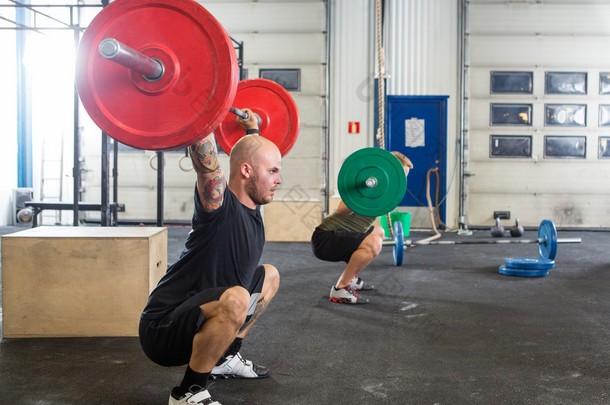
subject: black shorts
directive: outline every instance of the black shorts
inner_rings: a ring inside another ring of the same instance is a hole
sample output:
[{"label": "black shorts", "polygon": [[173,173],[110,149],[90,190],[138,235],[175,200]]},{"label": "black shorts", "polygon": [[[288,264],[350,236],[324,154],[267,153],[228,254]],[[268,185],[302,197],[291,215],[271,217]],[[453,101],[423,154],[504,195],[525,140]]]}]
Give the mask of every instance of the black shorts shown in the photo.
[{"label": "black shorts", "polygon": [[342,261],[348,263],[352,255],[359,247],[364,239],[373,231],[374,227],[372,225],[366,232],[342,231],[328,231],[317,228],[315,229],[311,239],[311,244],[314,255],[319,259],[332,262],[337,262]]},{"label": "black shorts", "polygon": [[[158,319],[140,319],[139,332],[141,345],[144,352],[152,361],[162,366],[180,366],[188,363],[192,352],[192,343],[195,335],[205,321],[203,314],[199,307],[208,302],[218,300],[223,293],[231,287],[218,287],[204,290],[191,297],[162,318]],[[264,281],[265,275],[264,266],[257,266],[250,288],[250,302],[246,320],[250,319],[258,302]]]}]

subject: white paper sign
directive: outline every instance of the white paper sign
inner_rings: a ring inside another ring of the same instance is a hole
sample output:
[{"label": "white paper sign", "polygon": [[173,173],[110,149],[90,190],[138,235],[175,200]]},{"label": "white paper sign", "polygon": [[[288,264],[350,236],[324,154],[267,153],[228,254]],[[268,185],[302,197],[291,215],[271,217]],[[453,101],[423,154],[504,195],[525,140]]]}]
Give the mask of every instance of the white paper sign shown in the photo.
[{"label": "white paper sign", "polygon": [[412,118],[405,121],[405,146],[410,147],[425,147],[425,120],[416,118]]}]

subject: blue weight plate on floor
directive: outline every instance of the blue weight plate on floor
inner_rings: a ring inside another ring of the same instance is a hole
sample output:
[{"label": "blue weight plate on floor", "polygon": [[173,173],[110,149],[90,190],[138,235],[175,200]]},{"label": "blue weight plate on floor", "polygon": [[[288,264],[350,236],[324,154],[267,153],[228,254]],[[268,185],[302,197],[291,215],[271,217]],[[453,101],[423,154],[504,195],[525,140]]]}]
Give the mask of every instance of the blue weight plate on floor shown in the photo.
[{"label": "blue weight plate on floor", "polygon": [[554,223],[550,220],[544,219],[540,224],[538,231],[538,238],[543,240],[539,242],[538,247],[540,257],[552,260],[556,258],[558,244],[557,239],[557,232]]},{"label": "blue weight plate on floor", "polygon": [[549,271],[545,269],[541,270],[516,269],[512,268],[507,268],[504,264],[499,267],[499,273],[505,275],[509,276],[526,277],[540,277],[548,275]]},{"label": "blue weight plate on floor", "polygon": [[393,254],[394,262],[395,266],[399,266],[402,264],[404,253],[404,234],[402,225],[402,221],[395,221],[393,227],[393,238],[394,236]]},{"label": "blue weight plate on floor", "polygon": [[554,260],[539,258],[514,257],[512,258],[505,258],[505,266],[508,268],[522,269],[533,270],[546,270],[554,268]]}]

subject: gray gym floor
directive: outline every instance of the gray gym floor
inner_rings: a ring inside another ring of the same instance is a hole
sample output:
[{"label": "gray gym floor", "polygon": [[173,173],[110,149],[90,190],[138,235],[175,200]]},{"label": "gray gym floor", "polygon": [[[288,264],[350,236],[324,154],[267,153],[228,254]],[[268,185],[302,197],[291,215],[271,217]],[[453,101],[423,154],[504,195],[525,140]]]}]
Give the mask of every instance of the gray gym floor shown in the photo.
[{"label": "gray gym floor", "polygon": [[[328,302],[327,293],[342,269],[342,264],[321,262],[313,257],[308,243],[267,243],[262,261],[273,264],[281,271],[281,289],[262,318],[243,344],[243,356],[271,368],[272,376],[264,380],[217,380],[210,383],[212,397],[225,405],[240,404],[548,404],[610,404],[610,232],[559,231],[559,237],[582,237],[582,244],[560,244],[555,267],[547,277],[535,278],[506,277],[497,272],[506,257],[537,257],[537,246],[532,244],[423,246],[408,250],[402,267],[395,267],[389,247],[360,275],[377,286],[375,291],[361,293],[372,301],[360,307]],[[0,404],[166,404],[171,387],[180,382],[184,368],[163,368],[149,361],[140,350],[137,338],[67,338],[59,339],[3,339],[0,343]],[[181,251],[188,227],[169,227],[169,262],[174,261]],[[0,234],[11,233],[24,228],[3,227]],[[427,237],[427,232],[411,233],[412,240]],[[479,231],[469,238],[487,238],[490,233]],[[529,230],[523,238],[536,238],[535,232]],[[448,233],[442,239],[459,237]]]}]

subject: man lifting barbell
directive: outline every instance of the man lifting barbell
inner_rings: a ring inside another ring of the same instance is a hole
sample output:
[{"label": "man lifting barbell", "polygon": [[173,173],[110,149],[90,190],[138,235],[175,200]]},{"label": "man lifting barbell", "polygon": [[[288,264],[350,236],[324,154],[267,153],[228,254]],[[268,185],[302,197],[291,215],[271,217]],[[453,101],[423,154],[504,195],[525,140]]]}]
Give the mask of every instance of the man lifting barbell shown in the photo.
[{"label": "man lifting barbell", "polygon": [[[322,260],[333,262],[345,261],[347,264],[337,282],[331,287],[329,300],[333,302],[353,304],[359,304],[368,302],[368,300],[360,297],[356,291],[374,288],[368,285],[359,277],[359,273],[373,260],[378,256],[381,250],[384,232],[380,226],[371,226],[377,217],[362,215],[351,210],[342,200],[334,213],[324,219],[314,231],[311,240],[312,249],[315,256]],[[391,152],[401,163],[406,177],[413,166],[412,162],[400,152]]]},{"label": "man lifting barbell", "polygon": [[[140,338],[144,352],[154,362],[163,366],[188,365],[182,383],[172,389],[169,404],[184,404],[189,398],[196,403],[203,403],[210,396],[206,389],[209,376],[249,378],[263,378],[269,376],[269,370],[244,359],[239,352],[243,339],[277,292],[279,285],[279,273],[273,265],[258,265],[265,241],[264,228],[259,206],[272,201],[276,188],[280,185],[281,153],[273,142],[256,135],[247,135],[235,143],[230,155],[230,173],[228,187],[217,157],[217,147],[213,133],[203,140],[189,146],[189,150],[197,176],[195,191],[195,206],[191,230],[180,258],[171,266],[151,294],[140,320]],[[258,132],[256,119],[252,111],[246,109],[249,119],[236,118],[248,134]]]},{"label": "man lifting barbell", "polygon": [[[182,383],[171,391],[169,403],[218,405],[205,389],[209,376],[259,378],[268,376],[268,370],[242,358],[239,352],[242,340],[274,296],[279,286],[279,272],[271,265],[258,265],[265,241],[263,221],[258,206],[271,202],[280,180],[281,159],[295,144],[300,126],[298,111],[290,94],[281,85],[265,79],[238,80],[239,68],[232,40],[218,21],[195,0],[117,0],[102,9],[90,23],[81,40],[77,54],[76,83],[80,99],[93,121],[105,132],[118,141],[138,149],[163,150],[188,147],[197,176],[192,227],[180,258],[172,265],[151,294],[140,320],[140,338],[145,354],[162,366],[188,365]],[[217,161],[217,142],[230,156],[230,173],[228,185]],[[253,107],[241,111],[234,104]],[[263,136],[242,136],[254,132],[259,133]],[[229,111],[238,116],[237,123]]]}]

